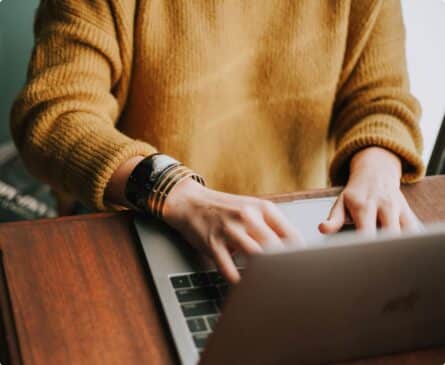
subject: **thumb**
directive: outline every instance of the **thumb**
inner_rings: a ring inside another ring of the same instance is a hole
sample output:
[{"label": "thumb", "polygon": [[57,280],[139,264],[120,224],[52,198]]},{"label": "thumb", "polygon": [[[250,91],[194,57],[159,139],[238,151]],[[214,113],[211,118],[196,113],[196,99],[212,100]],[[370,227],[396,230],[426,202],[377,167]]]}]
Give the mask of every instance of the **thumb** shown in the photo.
[{"label": "thumb", "polygon": [[338,198],[331,210],[329,216],[324,222],[320,223],[319,228],[320,232],[324,234],[330,234],[338,232],[341,229],[345,222],[345,210],[343,197],[342,193]]}]

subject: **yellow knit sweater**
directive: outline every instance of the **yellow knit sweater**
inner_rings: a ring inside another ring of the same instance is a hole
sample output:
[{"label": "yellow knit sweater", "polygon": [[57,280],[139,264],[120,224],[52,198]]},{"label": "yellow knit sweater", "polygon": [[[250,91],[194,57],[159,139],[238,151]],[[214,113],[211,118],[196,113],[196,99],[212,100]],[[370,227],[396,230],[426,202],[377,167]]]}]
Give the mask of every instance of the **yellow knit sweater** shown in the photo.
[{"label": "yellow knit sweater", "polygon": [[397,154],[404,160],[404,182],[410,182],[422,176],[424,169],[420,156],[422,141],[418,126],[420,107],[410,94],[405,62],[404,31],[399,0],[192,0],[47,0],[39,7],[35,27],[36,41],[29,69],[28,80],[12,110],[12,134],[29,170],[58,190],[65,192],[99,209],[105,209],[104,190],[111,175],[122,162],[134,155],[148,155],[157,151],[173,156],[204,176],[211,188],[242,194],[258,194],[295,191],[301,189],[323,187],[330,183],[343,183],[347,177],[349,160],[356,151],[370,145],[384,146]]}]

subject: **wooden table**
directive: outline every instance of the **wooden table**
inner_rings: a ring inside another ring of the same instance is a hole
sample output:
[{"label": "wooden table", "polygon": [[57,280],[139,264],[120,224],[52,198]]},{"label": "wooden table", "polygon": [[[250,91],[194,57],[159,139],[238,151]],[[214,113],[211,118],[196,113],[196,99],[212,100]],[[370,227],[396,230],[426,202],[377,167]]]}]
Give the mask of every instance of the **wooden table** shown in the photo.
[{"label": "wooden table", "polygon": [[[151,279],[141,255],[140,248],[136,242],[130,214],[98,214],[86,216],[77,216],[47,220],[0,224],[0,244],[2,268],[0,278],[0,303],[3,321],[0,344],[2,364],[79,364],[83,365],[110,364],[173,364],[178,362],[154,293]],[[421,219],[426,222],[445,220],[445,176],[426,179],[414,186],[404,187],[404,191],[413,208]],[[445,347],[360,361],[353,364],[393,365],[440,364],[445,363]],[[277,201],[325,196],[338,193],[338,189],[323,190],[284,195],[273,197]]]}]

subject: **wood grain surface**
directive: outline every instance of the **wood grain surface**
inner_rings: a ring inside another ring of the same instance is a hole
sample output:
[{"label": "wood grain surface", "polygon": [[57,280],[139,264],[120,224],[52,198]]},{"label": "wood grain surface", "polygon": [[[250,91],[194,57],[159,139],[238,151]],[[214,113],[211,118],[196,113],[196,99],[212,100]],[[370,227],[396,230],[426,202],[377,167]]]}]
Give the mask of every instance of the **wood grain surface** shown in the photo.
[{"label": "wood grain surface", "polygon": [[[156,364],[165,365],[178,363],[174,350],[153,290],[153,285],[139,250],[131,223],[131,213],[112,214],[106,213],[84,216],[66,217],[49,220],[9,223],[0,225],[0,243],[5,280],[0,280],[0,302],[11,364],[80,364],[84,365],[107,364]],[[426,222],[445,220],[445,176],[428,178],[418,184],[404,188],[405,194],[419,217]],[[443,364],[445,360],[445,347],[354,362],[349,365],[414,365]],[[274,196],[272,200],[281,201],[338,194],[339,189],[326,189],[315,191]]]},{"label": "wood grain surface", "polygon": [[133,242],[130,215],[111,215],[67,218],[29,223],[18,223],[1,227],[1,236],[4,264],[21,355],[23,364],[174,364],[174,355],[160,319],[152,292],[150,280],[141,263],[140,256]]}]

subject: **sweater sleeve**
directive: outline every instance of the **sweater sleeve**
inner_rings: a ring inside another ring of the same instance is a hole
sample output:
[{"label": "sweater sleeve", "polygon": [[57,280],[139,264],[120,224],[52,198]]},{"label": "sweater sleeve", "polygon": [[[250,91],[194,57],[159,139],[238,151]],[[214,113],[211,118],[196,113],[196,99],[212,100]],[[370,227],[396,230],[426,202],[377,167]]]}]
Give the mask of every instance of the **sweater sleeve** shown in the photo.
[{"label": "sweater sleeve", "polygon": [[48,183],[56,190],[67,193],[88,205],[104,211],[106,206],[103,200],[105,188],[111,176],[120,164],[132,156],[153,154],[156,150],[151,145],[130,138],[118,131],[115,126],[126,100],[132,60],[132,31],[134,15],[134,1],[117,2],[105,1],[46,0],[41,2],[35,22],[35,45],[29,67],[26,85],[16,100],[11,113],[11,129],[14,140],[27,168],[40,179]]},{"label": "sweater sleeve", "polygon": [[[421,158],[423,143],[418,123],[420,116],[420,106],[414,97],[410,94],[405,55],[405,33],[401,10],[400,0],[373,1],[373,8],[365,1],[352,1],[351,19],[345,60],[349,60],[344,66],[331,123],[331,135],[335,143],[335,152],[330,167],[330,177],[333,184],[345,184],[349,174],[349,161],[356,152],[369,146],[379,146],[389,150],[401,157],[403,169],[402,182],[413,182],[423,177],[425,168]],[[354,18],[354,14],[366,14],[371,14],[365,19],[361,17]]]}]

